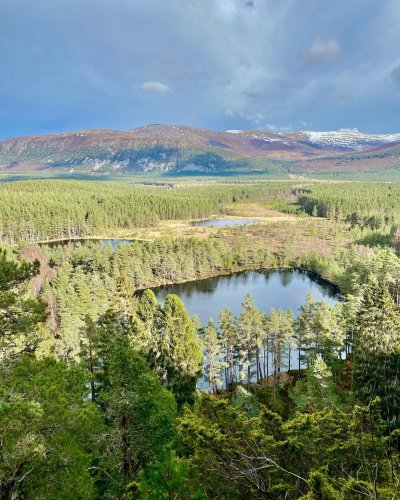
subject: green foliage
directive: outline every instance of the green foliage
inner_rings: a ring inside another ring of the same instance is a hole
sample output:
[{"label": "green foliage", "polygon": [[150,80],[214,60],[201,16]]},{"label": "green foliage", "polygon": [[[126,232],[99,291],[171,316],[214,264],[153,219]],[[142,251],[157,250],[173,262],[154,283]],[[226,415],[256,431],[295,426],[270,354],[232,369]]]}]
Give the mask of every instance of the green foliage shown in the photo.
[{"label": "green foliage", "polygon": [[400,485],[392,471],[399,471],[396,455],[388,454],[387,440],[383,434],[384,426],[376,407],[356,408],[348,411],[339,410],[334,405],[308,414],[298,414],[286,422],[270,411],[265,409],[251,419],[237,407],[232,406],[229,401],[202,394],[191,409],[187,408],[180,420],[180,432],[190,452],[188,463],[192,471],[192,482],[203,485],[206,495],[218,498],[308,498],[339,498],[346,493],[349,498],[364,498],[382,492],[396,496]]},{"label": "green foliage", "polygon": [[311,473],[308,481],[310,489],[310,491],[304,496],[299,500],[341,500],[342,497],[339,492],[335,490],[329,482],[328,478],[320,472],[316,471]]},{"label": "green foliage", "polygon": [[261,409],[260,405],[256,397],[248,391],[241,385],[237,385],[231,399],[231,403],[233,407],[238,408],[243,412],[250,418],[254,417],[260,414]]},{"label": "green foliage", "polygon": [[374,229],[378,229],[399,220],[400,216],[399,206],[400,192],[399,186],[395,184],[363,183],[316,183],[307,185],[308,193],[301,193],[297,202],[304,208],[307,213],[334,219],[343,219],[353,226],[357,225]]},{"label": "green foliage", "polygon": [[310,293],[306,299],[306,304],[300,307],[299,315],[296,321],[297,339],[302,346],[303,355],[298,356],[304,359],[309,367],[319,354],[322,358],[332,366],[343,349],[345,333],[342,322],[342,308],[340,304],[334,307],[330,307],[325,301],[316,302]]},{"label": "green foliage", "polygon": [[317,356],[313,364],[307,371],[305,378],[298,380],[293,389],[289,389],[289,396],[294,402],[296,407],[299,411],[311,413],[329,406],[340,406],[340,399],[335,390],[335,385],[333,381],[332,374],[320,355]]},{"label": "green foliage", "polygon": [[173,444],[175,437],[174,421],[176,416],[176,406],[172,394],[162,388],[155,375],[150,372],[142,358],[133,351],[123,339],[115,341],[107,362],[107,388],[100,392],[99,399],[104,409],[107,426],[105,437],[105,451],[101,461],[108,473],[104,479],[108,489],[119,491],[130,478],[135,476],[149,461],[157,459],[165,448]]},{"label": "green foliage", "polygon": [[161,220],[192,219],[204,218],[221,212],[224,204],[268,199],[280,193],[290,193],[293,187],[288,183],[274,184],[212,185],[204,186],[169,188],[153,186],[144,186],[120,182],[101,182],[43,180],[39,181],[23,181],[11,183],[0,183],[0,241],[4,243],[29,242],[53,239],[66,239],[98,234],[110,230],[153,226]]},{"label": "green foliage", "polygon": [[276,310],[272,308],[269,315],[266,318],[267,341],[269,349],[273,356],[272,360],[274,377],[274,396],[278,392],[280,385],[280,377],[282,362],[282,356],[290,347],[293,343],[293,336],[294,320],[292,311]]},{"label": "green foliage", "polygon": [[372,279],[364,288],[361,302],[356,319],[354,369],[353,373],[354,389],[355,393],[363,404],[369,404],[377,397],[381,398],[382,404],[382,411],[390,427],[400,428],[400,382],[400,315],[396,307],[387,287],[381,282]]},{"label": "green foliage", "polygon": [[19,264],[8,259],[5,251],[0,250],[0,357],[14,356],[23,352],[34,352],[40,340],[36,326],[40,322],[45,320],[46,316],[45,311],[46,305],[43,301],[30,298],[27,293],[27,285],[32,278],[38,274],[39,270],[39,262]]},{"label": "green foliage", "polygon": [[105,315],[98,326],[88,323],[84,343],[87,347],[82,353],[82,364],[87,369],[91,382],[92,400],[101,411],[103,417],[105,429],[99,440],[102,446],[102,453],[99,459],[97,479],[100,491],[106,496],[121,495],[127,483],[138,475],[148,462],[158,460],[165,449],[173,445],[176,439],[175,420],[177,413],[176,403],[173,394],[162,387],[157,375],[151,370],[142,355],[136,351],[133,336],[133,326],[126,317],[110,312]]},{"label": "green foliage", "polygon": [[[56,319],[46,325],[52,330],[55,354],[61,357],[77,359],[80,348],[79,332],[83,327],[87,316],[95,321],[110,308],[126,310],[136,308],[131,297],[135,291],[169,282],[184,281],[203,277],[216,272],[226,272],[226,263],[229,258],[236,269],[245,264],[251,267],[258,268],[269,265],[277,261],[268,251],[260,249],[255,253],[254,245],[249,241],[235,241],[232,245],[217,238],[198,239],[192,238],[164,238],[152,242],[136,241],[131,245],[118,247],[114,252],[110,247],[103,247],[99,244],[89,243],[81,245],[50,248],[42,247],[58,274],[48,283],[43,291],[43,296],[48,299],[51,305],[51,316]],[[148,323],[142,334],[152,335],[150,327]],[[150,303],[143,305],[142,309],[154,310]]]},{"label": "green foliage", "polygon": [[[297,252],[295,238],[290,236],[283,240],[281,260],[268,253],[263,242],[235,235],[229,240],[218,235],[207,239],[162,239],[151,242],[139,242],[114,250],[91,244],[44,249],[54,272],[42,288],[42,297],[47,300],[49,319],[44,333],[45,304],[28,294],[28,281],[37,276],[39,263],[19,264],[0,256],[0,498],[190,498],[391,499],[400,497],[398,438],[399,431],[400,369],[400,261],[394,250],[358,246],[324,255]],[[347,221],[353,235],[367,243],[381,241],[380,236],[396,236],[398,192],[397,186],[305,186],[294,191],[293,185],[236,185],[175,188],[53,182],[29,182],[0,187],[0,226],[3,240],[11,242],[47,237],[80,236],[115,227],[155,224],[160,218],[171,219],[205,216],[222,210],[225,203],[290,199],[301,191],[300,203],[310,215]],[[272,310],[265,316],[247,295],[237,319],[230,310],[221,311],[218,329],[212,320],[203,330],[203,347],[198,340],[199,319],[191,319],[178,296],[169,294],[161,307],[148,286],[197,278],[209,274],[283,263],[311,269],[339,284],[347,301],[334,307],[308,298],[295,323],[291,312]],[[290,372],[283,383],[280,373],[295,347],[310,367],[304,372]],[[203,360],[202,346],[207,359],[205,368],[211,394],[194,395]],[[40,333],[47,337],[40,359],[33,357]],[[343,382],[353,366],[353,393]],[[311,219],[309,231],[318,236],[318,221]],[[267,379],[271,359],[274,385]],[[43,358],[45,352],[54,352],[55,359]],[[270,410],[279,407],[281,417]]]},{"label": "green foliage", "polygon": [[152,500],[172,499],[170,498],[181,499],[199,500],[205,497],[199,492],[200,486],[197,492],[193,492],[193,485],[190,479],[189,470],[184,460],[176,456],[175,451],[167,451],[161,459],[157,462],[150,462],[140,475],[139,482],[127,486],[128,492],[124,498],[128,499],[133,498]]},{"label": "green foliage", "polygon": [[24,355],[16,361],[3,363],[0,368],[0,484],[1,498],[41,498],[45,499],[64,498],[93,498],[95,490],[93,478],[90,473],[93,457],[97,455],[96,434],[102,431],[102,425],[97,409],[86,401],[87,389],[87,379],[82,369],[52,359],[36,360],[33,356]]},{"label": "green foliage", "polygon": [[252,371],[255,363],[258,382],[261,378],[260,369],[260,349],[263,333],[263,317],[262,313],[253,303],[253,299],[251,295],[247,294],[242,305],[242,311],[237,321],[237,326],[239,342],[239,377],[241,382],[247,379],[247,383],[250,384],[252,376]]},{"label": "green foliage", "polygon": [[172,294],[167,296],[164,302],[163,312],[164,316],[164,337],[163,354],[166,360],[166,381],[167,387],[171,388],[175,395],[179,405],[192,400],[195,389],[197,378],[201,370],[203,359],[201,347],[197,333],[193,324],[185,308],[183,303],[177,295]]},{"label": "green foliage", "polygon": [[220,361],[223,357],[222,352],[222,343],[217,329],[212,318],[211,317],[207,325],[203,330],[202,341],[206,358],[205,369],[205,376],[208,381],[209,391],[211,393],[215,393],[222,384],[222,378],[221,374],[222,370],[226,365],[225,361]]}]

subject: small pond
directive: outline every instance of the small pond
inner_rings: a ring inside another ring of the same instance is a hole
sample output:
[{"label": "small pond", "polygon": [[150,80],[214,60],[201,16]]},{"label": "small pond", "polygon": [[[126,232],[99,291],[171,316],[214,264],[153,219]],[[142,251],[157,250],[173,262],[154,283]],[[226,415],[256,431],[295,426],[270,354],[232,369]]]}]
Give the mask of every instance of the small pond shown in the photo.
[{"label": "small pond", "polygon": [[128,245],[132,244],[135,240],[129,239],[108,239],[86,238],[78,238],[76,239],[66,239],[54,241],[47,243],[42,243],[40,244],[47,245],[50,247],[63,246],[71,244],[74,245],[79,244],[83,244],[91,242],[96,242],[107,246],[111,246],[114,251],[118,246],[123,245]]},{"label": "small pond", "polygon": [[204,220],[192,222],[192,226],[216,227],[231,227],[247,225],[254,224],[258,221],[247,219],[207,219],[209,220]]}]

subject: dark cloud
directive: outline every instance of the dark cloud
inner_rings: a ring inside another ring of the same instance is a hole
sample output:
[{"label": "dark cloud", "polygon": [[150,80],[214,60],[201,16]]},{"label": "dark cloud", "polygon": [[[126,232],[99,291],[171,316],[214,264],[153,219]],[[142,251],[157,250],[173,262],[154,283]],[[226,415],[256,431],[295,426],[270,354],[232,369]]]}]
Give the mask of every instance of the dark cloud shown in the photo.
[{"label": "dark cloud", "polygon": [[243,92],[242,95],[253,101],[259,101],[263,98],[262,97],[259,93],[250,91],[246,92]]},{"label": "dark cloud", "polygon": [[217,129],[236,129],[253,127],[256,122],[298,126],[303,121],[320,130],[338,128],[358,117],[360,130],[393,131],[398,127],[400,72],[398,49],[400,45],[400,12],[397,0],[337,0],[333,2],[310,0],[305,2],[268,0],[122,0],[70,0],[66,2],[17,0],[6,2],[0,0],[0,51],[7,78],[0,79],[0,137],[99,127],[121,129],[129,129],[149,123],[182,123]]},{"label": "dark cloud", "polygon": [[400,66],[397,66],[391,73],[391,77],[396,84],[400,86]]}]

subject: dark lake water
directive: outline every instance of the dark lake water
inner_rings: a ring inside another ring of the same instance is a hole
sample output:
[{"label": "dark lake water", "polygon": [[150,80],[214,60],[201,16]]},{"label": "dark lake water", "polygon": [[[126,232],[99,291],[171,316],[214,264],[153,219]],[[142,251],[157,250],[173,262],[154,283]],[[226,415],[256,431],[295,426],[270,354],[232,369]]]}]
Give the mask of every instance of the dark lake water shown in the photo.
[{"label": "dark lake water", "polygon": [[70,239],[60,240],[48,243],[42,243],[51,247],[55,247],[59,245],[63,246],[70,244],[74,245],[78,244],[82,244],[90,242],[96,242],[107,246],[111,246],[114,251],[118,246],[123,245],[129,245],[135,240],[121,239],[105,239],[85,238],[77,239]]},{"label": "dark lake water", "polygon": [[338,299],[338,292],[332,285],[310,272],[293,269],[285,270],[248,271],[180,284],[164,286],[154,289],[157,299],[162,302],[167,294],[173,293],[178,295],[182,300],[191,316],[197,314],[204,325],[212,316],[217,322],[219,311],[227,307],[231,308],[234,315],[239,315],[244,298],[247,293],[252,294],[256,306],[267,313],[271,307],[288,310],[290,309],[297,315],[298,308],[303,305],[307,294],[311,292],[316,300],[324,300],[332,306]]},{"label": "dark lake water", "polygon": [[208,220],[197,221],[192,223],[193,226],[202,226],[215,227],[240,226],[253,224],[257,222],[253,220],[243,219],[210,219]]}]

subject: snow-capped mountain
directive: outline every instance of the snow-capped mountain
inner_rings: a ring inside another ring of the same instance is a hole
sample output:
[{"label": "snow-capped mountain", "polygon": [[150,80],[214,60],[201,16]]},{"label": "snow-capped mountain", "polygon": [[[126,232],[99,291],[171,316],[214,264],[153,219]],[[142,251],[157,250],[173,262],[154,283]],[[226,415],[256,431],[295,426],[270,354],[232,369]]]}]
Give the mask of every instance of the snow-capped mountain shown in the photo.
[{"label": "snow-capped mountain", "polygon": [[347,129],[343,129],[336,131],[319,132],[313,131],[305,131],[304,134],[311,143],[328,146],[332,146],[340,148],[360,151],[365,149],[374,147],[393,142],[400,141],[400,134],[376,134],[362,133],[355,129],[351,130]]},{"label": "snow-capped mountain", "polygon": [[22,137],[0,141],[0,169],[7,171],[55,170],[64,172],[113,173],[153,171],[201,172],[270,170],[280,175],[312,169],[318,164],[321,168],[338,169],[341,165],[357,161],[357,168],[363,168],[367,164],[372,168],[376,165],[383,166],[400,164],[400,134],[370,134],[352,130],[342,130],[325,132],[309,131],[283,132],[256,130],[211,131],[206,129],[177,125],[150,125],[128,131],[90,130],[51,135]]}]

